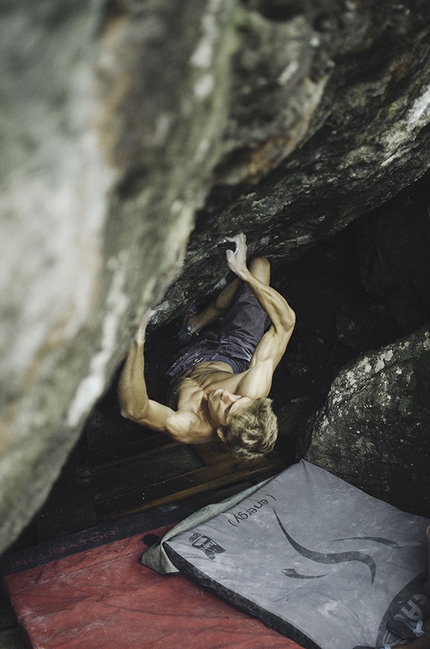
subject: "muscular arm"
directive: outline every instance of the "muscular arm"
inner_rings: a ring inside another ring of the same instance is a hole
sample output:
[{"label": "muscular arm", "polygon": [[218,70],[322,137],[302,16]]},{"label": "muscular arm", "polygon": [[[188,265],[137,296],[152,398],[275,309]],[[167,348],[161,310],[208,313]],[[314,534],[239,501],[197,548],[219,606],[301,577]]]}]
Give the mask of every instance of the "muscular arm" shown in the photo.
[{"label": "muscular arm", "polygon": [[262,282],[251,274],[248,270],[243,279],[250,286],[257,298],[259,302],[266,312],[271,320],[272,326],[279,335],[284,335],[285,331],[291,334],[295,324],[295,313],[283,296],[271,286]]},{"label": "muscular arm", "polygon": [[144,376],[144,344],[146,327],[149,315],[149,310],[145,315],[129,348],[124,366],[119,380],[118,395],[122,416],[135,422],[146,426],[154,430],[166,432],[175,440],[184,443],[195,443],[191,433],[193,413],[185,413],[175,412],[170,408],[153,400],[149,399]]},{"label": "muscular arm", "polygon": [[[236,251],[227,251],[227,259],[229,266],[237,276],[247,283],[268,315],[271,321],[271,326],[261,339],[254,352],[247,375],[244,379],[244,385],[240,387],[250,396],[267,396],[270,389],[273,372],[279,363],[285,351],[294,329],[296,317],[293,310],[288,303],[275,289],[256,278],[248,269],[246,263],[246,242],[245,235],[241,234],[231,239],[236,243]],[[258,372],[251,371],[258,366]]]}]

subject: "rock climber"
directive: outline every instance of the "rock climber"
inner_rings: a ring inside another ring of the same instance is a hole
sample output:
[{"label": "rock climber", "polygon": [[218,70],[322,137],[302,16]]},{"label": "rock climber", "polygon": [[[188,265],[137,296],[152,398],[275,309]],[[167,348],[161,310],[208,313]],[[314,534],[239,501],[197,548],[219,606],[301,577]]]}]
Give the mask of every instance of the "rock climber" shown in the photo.
[{"label": "rock climber", "polygon": [[[268,397],[271,387],[273,374],[287,347],[295,325],[295,313],[284,298],[270,284],[270,263],[265,257],[257,257],[247,264],[246,236],[242,233],[227,239],[234,244],[235,250],[226,250],[227,264],[237,277],[223,289],[214,302],[201,312],[186,312],[180,334],[189,342],[179,353],[168,371],[170,382],[169,407],[148,398],[144,374],[144,341],[149,312],[145,314],[129,349],[119,383],[119,399],[123,416],[152,429],[165,432],[176,441],[188,444],[200,444],[210,441],[217,435],[227,446],[232,454],[241,459],[254,460],[273,450],[277,436],[277,420]],[[208,332],[207,326],[222,318],[218,333]]]}]

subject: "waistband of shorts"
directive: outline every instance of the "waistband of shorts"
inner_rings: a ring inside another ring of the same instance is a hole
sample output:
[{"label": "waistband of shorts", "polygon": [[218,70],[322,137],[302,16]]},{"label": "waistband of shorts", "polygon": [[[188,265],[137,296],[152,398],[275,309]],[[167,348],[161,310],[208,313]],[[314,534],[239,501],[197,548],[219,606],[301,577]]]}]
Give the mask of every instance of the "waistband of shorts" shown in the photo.
[{"label": "waistband of shorts", "polygon": [[170,371],[167,372],[167,375],[172,377],[170,382],[169,391],[175,383],[181,379],[190,372],[191,372],[196,365],[204,362],[215,361],[219,361],[227,363],[230,366],[234,373],[239,373],[242,371],[236,362],[231,358],[212,352],[214,353],[197,355],[190,363],[186,369],[177,377],[173,372],[173,378]]},{"label": "waistband of shorts", "polygon": [[208,354],[198,359],[198,363],[212,361],[218,361],[223,362],[227,364],[232,368],[234,373],[237,373],[237,369],[238,369],[237,365],[233,359],[217,354]]}]

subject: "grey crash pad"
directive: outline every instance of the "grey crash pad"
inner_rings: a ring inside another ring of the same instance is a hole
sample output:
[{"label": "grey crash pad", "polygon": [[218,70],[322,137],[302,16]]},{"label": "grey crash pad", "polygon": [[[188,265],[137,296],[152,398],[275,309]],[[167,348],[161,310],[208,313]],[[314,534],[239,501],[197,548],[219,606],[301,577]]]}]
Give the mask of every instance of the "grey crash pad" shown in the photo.
[{"label": "grey crash pad", "polygon": [[430,520],[403,512],[366,494],[331,474],[303,460],[248,494],[209,520],[199,523],[161,543],[172,562],[180,570],[238,607],[309,649],[352,649],[357,645],[381,646],[393,639],[385,628],[387,619],[395,615],[416,618],[425,615],[430,603],[425,593],[428,570],[425,530]]}]

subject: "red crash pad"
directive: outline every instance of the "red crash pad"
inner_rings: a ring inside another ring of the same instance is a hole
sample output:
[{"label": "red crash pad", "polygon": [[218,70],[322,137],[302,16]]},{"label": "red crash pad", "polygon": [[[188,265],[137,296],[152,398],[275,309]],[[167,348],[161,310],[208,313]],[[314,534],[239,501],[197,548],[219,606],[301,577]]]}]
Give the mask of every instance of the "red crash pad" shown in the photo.
[{"label": "red crash pad", "polygon": [[[37,548],[20,561],[15,559],[15,567],[22,568],[33,563],[34,567],[4,577],[3,582],[19,620],[34,649],[127,649],[135,647],[141,649],[220,649],[229,647],[233,649],[299,649],[299,645],[266,627],[261,622],[242,613],[183,576],[162,576],[140,564],[141,555],[146,546],[143,540],[147,533],[141,533],[117,540],[112,532],[112,542],[106,536],[102,546],[76,552],[76,542],[71,556],[67,556],[69,541],[51,546],[44,565],[35,565],[40,559]],[[164,534],[168,526],[152,532],[158,535]]]}]

